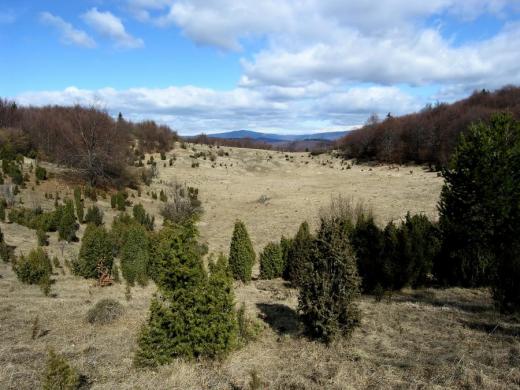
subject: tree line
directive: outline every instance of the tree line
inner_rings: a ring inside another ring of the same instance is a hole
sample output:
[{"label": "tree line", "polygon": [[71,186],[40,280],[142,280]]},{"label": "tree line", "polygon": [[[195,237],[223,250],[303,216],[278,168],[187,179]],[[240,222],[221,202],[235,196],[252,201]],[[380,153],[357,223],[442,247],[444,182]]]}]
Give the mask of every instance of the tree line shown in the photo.
[{"label": "tree line", "polygon": [[470,124],[479,121],[488,121],[492,113],[508,111],[518,120],[520,117],[520,88],[509,86],[493,92],[487,90],[477,91],[467,98],[451,104],[439,103],[433,105],[429,104],[424,109],[417,113],[396,117],[389,114],[382,120],[375,115],[371,116],[365,126],[348,134],[337,142],[337,147],[342,150],[345,157],[399,164],[408,162],[425,163],[439,167],[446,167],[457,145],[461,134],[466,132]]},{"label": "tree line", "polygon": [[71,107],[57,106],[33,107],[21,107],[12,101],[0,99],[0,160],[13,160],[18,154],[37,158],[76,169],[80,173],[92,184],[105,184],[128,180],[129,173],[126,167],[133,162],[133,156],[154,152],[164,152],[171,149],[178,138],[177,134],[167,126],[159,125],[152,121],[146,121],[135,123],[124,119],[121,113],[115,120],[105,111],[92,107],[84,107],[77,105]]}]

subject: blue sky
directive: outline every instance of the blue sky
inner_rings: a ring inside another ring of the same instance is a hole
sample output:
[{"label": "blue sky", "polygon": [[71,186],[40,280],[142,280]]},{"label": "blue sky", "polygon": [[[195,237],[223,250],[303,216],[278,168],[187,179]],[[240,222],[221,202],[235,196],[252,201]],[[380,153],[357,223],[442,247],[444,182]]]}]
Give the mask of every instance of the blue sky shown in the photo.
[{"label": "blue sky", "polygon": [[520,84],[520,2],[507,0],[382,0],[378,1],[318,0],[241,0],[188,1],[178,0],[94,0],[90,1],[24,0],[1,0],[0,5],[0,96],[12,98],[23,104],[93,104],[116,115],[120,110],[126,117],[137,120],[147,118],[168,124],[183,134],[226,131],[244,128],[266,132],[295,133],[347,129],[363,123],[370,114],[401,114],[414,111],[431,102],[450,101],[466,96],[476,89],[495,89],[507,84]]}]

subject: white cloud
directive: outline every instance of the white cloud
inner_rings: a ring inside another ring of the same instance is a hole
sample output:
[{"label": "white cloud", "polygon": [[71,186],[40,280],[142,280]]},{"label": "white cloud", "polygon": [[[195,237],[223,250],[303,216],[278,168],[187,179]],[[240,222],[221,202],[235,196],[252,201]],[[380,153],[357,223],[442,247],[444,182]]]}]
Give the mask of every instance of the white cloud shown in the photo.
[{"label": "white cloud", "polygon": [[70,44],[90,48],[94,48],[96,45],[95,41],[88,35],[85,31],[74,28],[71,24],[63,20],[63,19],[48,12],[44,12],[40,14],[40,18],[41,22],[45,24],[53,27],[59,31],[60,35],[61,41],[66,44]]},{"label": "white cloud", "polygon": [[[220,131],[244,128],[285,132],[305,132],[325,128],[342,128],[363,123],[370,113],[402,114],[419,109],[431,99],[452,100],[462,97],[475,88],[493,88],[512,83],[520,83],[520,73],[517,66],[520,55],[520,23],[509,23],[511,12],[520,12],[520,4],[515,0],[381,0],[377,2],[370,0],[126,0],[127,8],[137,20],[165,28],[175,26],[193,42],[227,51],[243,51],[242,72],[237,88],[224,91],[189,86],[158,89],[142,88],[119,90],[107,88],[94,91],[71,88],[61,91],[27,93],[18,97],[21,103],[34,104],[58,103],[63,104],[100,102],[113,113],[120,111],[134,120],[149,117],[169,124],[185,133]],[[481,15],[491,15],[504,19],[502,30],[483,40],[457,43],[444,33],[442,24],[447,18],[455,24],[473,21]],[[101,34],[109,37],[122,47],[141,47],[145,43],[127,32],[121,20],[109,12],[101,12],[94,8],[83,15],[84,21]]]},{"label": "white cloud", "polygon": [[132,8],[146,12],[152,10],[163,14],[149,19],[162,26],[175,25],[188,37],[198,44],[210,45],[225,50],[241,50],[249,38],[265,38],[266,45],[242,60],[244,72],[239,86],[301,87],[313,83],[373,83],[383,85],[406,84],[410,85],[445,84],[465,84],[467,89],[482,85],[491,88],[500,86],[503,81],[520,82],[516,58],[520,58],[519,36],[520,26],[510,25],[486,41],[455,46],[451,40],[443,36],[442,31],[431,26],[431,20],[448,15],[459,21],[473,20],[481,15],[494,15],[500,18],[508,13],[520,11],[520,4],[515,0],[381,0],[376,2],[371,0],[266,0],[262,1],[250,0],[127,0]]},{"label": "white cloud", "polygon": [[[483,77],[495,77],[501,70],[511,71],[512,62],[504,63],[497,69],[497,57],[504,57],[501,52],[503,42],[515,38],[520,30],[516,27],[488,41],[476,45],[464,46],[456,48],[450,47],[437,30],[424,30],[415,37],[399,35],[380,37],[366,37],[355,31],[344,34],[343,39],[330,43],[319,43],[297,50],[283,48],[277,49],[267,49],[255,55],[252,61],[242,61],[247,81],[280,85],[293,85],[301,80],[314,81],[340,80],[354,82],[371,82],[385,85],[399,83],[418,85],[451,82],[455,80],[477,80]],[[508,57],[509,60],[520,55],[520,48],[510,47],[508,51],[516,53]]]},{"label": "white cloud", "polygon": [[72,104],[95,105],[105,108],[114,114],[121,112],[128,118],[137,119],[151,118],[168,124],[185,134],[233,130],[244,128],[256,130],[300,133],[326,128],[347,128],[364,122],[369,113],[375,112],[384,113],[390,111],[397,113],[420,107],[412,97],[405,94],[392,87],[359,87],[348,89],[331,86],[312,86],[314,99],[297,99],[303,91],[292,94],[287,89],[275,96],[272,91],[266,89],[238,88],[226,91],[216,91],[211,89],[186,86],[159,89],[137,88],[122,90],[107,88],[96,90],[88,90],[71,87],[61,91],[52,91],[30,92],[19,95],[16,99],[20,104],[41,105],[53,104],[68,105]]},{"label": "white cloud", "polygon": [[240,40],[253,35],[268,36],[278,43],[285,40],[292,43],[296,40],[311,40],[311,43],[336,36],[338,29],[345,28],[354,29],[368,35],[379,35],[388,31],[403,30],[414,26],[420,19],[437,15],[448,14],[467,20],[473,19],[483,14],[503,14],[508,7],[518,7],[516,0],[381,0],[376,2],[371,0],[265,0],[261,1],[251,0],[212,0],[127,0],[131,9],[146,13],[151,10],[164,12],[154,19],[160,25],[176,24],[191,39],[198,43],[216,46],[228,50],[237,50],[241,49]]},{"label": "white cloud", "polygon": [[82,16],[85,22],[102,35],[107,37],[115,41],[118,47],[127,48],[139,48],[144,46],[144,43],[142,39],[134,37],[127,32],[121,20],[110,12],[100,12],[94,7]]},{"label": "white cloud", "polygon": [[404,93],[397,87],[377,87],[374,86],[365,88],[357,87],[344,91],[335,92],[328,95],[316,104],[316,109],[321,112],[333,115],[342,115],[356,113],[380,112],[384,111],[396,114],[401,114],[419,109],[422,105],[418,101],[411,96]]}]

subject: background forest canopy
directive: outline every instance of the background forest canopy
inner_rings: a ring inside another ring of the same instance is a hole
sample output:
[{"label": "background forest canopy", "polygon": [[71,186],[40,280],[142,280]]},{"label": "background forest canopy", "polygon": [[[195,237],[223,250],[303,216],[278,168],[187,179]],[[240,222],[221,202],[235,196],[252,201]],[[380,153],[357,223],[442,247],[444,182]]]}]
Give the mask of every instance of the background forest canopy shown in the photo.
[{"label": "background forest canopy", "polygon": [[94,107],[70,106],[20,107],[13,101],[0,99],[0,159],[12,160],[19,154],[40,159],[76,169],[92,184],[116,184],[129,181],[128,165],[133,163],[134,157],[153,152],[164,152],[173,148],[174,143],[178,138],[177,133],[167,126],[157,124],[153,121],[132,122],[125,120],[121,114],[116,121],[106,112]]},{"label": "background forest canopy", "polygon": [[[21,107],[13,101],[0,99],[0,159],[14,159],[17,154],[38,158],[67,167],[74,168],[92,184],[126,184],[132,181],[129,166],[133,164],[134,158],[152,152],[165,152],[173,148],[175,142],[181,138],[167,125],[160,125],[152,121],[133,122],[125,120],[121,114],[115,120],[105,111],[93,107],[67,106]],[[477,91],[467,98],[451,104],[444,103],[430,104],[419,112],[398,117],[388,116],[382,120],[373,114],[363,127],[350,133],[333,144],[319,145],[320,150],[339,148],[344,157],[398,164],[412,162],[422,164],[426,163],[439,169],[447,165],[462,133],[466,132],[470,124],[480,121],[488,122],[493,113],[507,111],[516,119],[520,119],[520,87],[508,86],[492,92],[485,90]],[[273,146],[254,140],[215,140],[203,135],[190,141],[197,143],[268,149]]]},{"label": "background forest canopy", "polygon": [[388,116],[382,120],[374,115],[370,117],[365,126],[348,134],[337,142],[337,147],[342,150],[346,158],[353,158],[399,164],[409,162],[433,164],[439,168],[447,165],[462,133],[466,132],[470,124],[480,121],[488,123],[493,113],[500,112],[510,112],[516,120],[520,118],[520,87],[507,86],[492,92],[485,90],[477,91],[467,98],[451,104],[441,103],[427,105],[424,109],[419,112],[398,117]]}]

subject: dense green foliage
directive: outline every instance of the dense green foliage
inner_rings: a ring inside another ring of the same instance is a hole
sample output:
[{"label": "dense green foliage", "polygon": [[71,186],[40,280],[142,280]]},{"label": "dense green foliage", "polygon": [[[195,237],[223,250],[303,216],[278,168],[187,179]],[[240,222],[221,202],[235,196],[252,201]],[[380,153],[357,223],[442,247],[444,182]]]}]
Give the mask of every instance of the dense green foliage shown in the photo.
[{"label": "dense green foliage", "polygon": [[442,256],[436,267],[436,274],[444,283],[452,285],[475,286],[491,284],[499,307],[505,311],[520,310],[520,290],[517,283],[520,277],[520,124],[508,114],[494,115],[488,124],[478,123],[470,127],[469,131],[461,140],[455,151],[449,169],[444,171],[445,185],[442,191],[439,205],[440,219],[440,226],[443,236]]},{"label": "dense green foliage", "polygon": [[77,240],[76,233],[79,227],[76,221],[76,217],[74,211],[74,203],[70,200],[66,200],[64,206],[60,206],[60,218],[58,228],[58,235],[60,240],[64,240],[68,242],[75,241]]},{"label": "dense green foliage", "polygon": [[[4,199],[0,198],[0,221],[5,221],[6,215],[5,211],[7,206],[7,203]],[[0,184],[2,184],[1,182]]]},{"label": "dense green foliage", "polygon": [[123,244],[119,252],[121,263],[122,275],[131,287],[137,282],[138,284],[143,286],[147,284],[148,276],[149,250],[149,242],[146,230],[142,225],[136,224],[132,224],[126,231],[124,235]]},{"label": "dense green foliage", "polygon": [[77,218],[79,223],[83,223],[84,219],[84,205],[82,200],[81,189],[77,186],[74,190],[74,201],[76,212]]},{"label": "dense green foliage", "polygon": [[280,240],[280,246],[282,254],[282,261],[284,265],[284,273],[287,266],[288,260],[289,251],[292,245],[293,240],[289,238],[282,236]]},{"label": "dense green foliage", "polygon": [[40,166],[36,166],[35,171],[35,176],[37,180],[42,181],[46,180],[47,178],[47,173],[46,169]]},{"label": "dense green foliage", "polygon": [[240,280],[244,282],[249,282],[251,279],[252,268],[255,261],[255,253],[250,239],[244,223],[236,220],[230,246],[229,259],[229,265],[233,276],[236,280]]},{"label": "dense green foliage", "polygon": [[97,267],[105,268],[110,271],[112,268],[113,261],[112,242],[109,235],[104,227],[91,224],[89,224],[86,229],[82,240],[78,259],[73,264],[74,273],[85,278],[99,278],[99,268]]},{"label": "dense green foliage", "polygon": [[[393,261],[399,258],[389,257],[385,251],[385,234],[376,224],[371,213],[363,213],[359,215],[351,232],[351,244],[356,254],[359,274],[362,276],[362,288],[364,292],[372,292],[377,285],[381,286],[386,289],[393,289]],[[390,247],[387,249],[394,249]]]},{"label": "dense green foliage", "polygon": [[52,350],[50,350],[44,373],[42,379],[42,390],[76,390],[80,388],[81,384],[81,377],[76,369],[70,366],[64,357],[57,354]]},{"label": "dense green foliage", "polygon": [[356,254],[360,274],[362,278],[363,291],[370,293],[376,289],[397,290],[407,286],[412,287],[424,286],[432,283],[432,272],[434,262],[438,256],[440,245],[440,235],[437,227],[425,215],[407,215],[403,223],[397,226],[391,221],[383,231],[376,225],[371,215],[360,214],[351,233],[351,242]]},{"label": "dense green foliage", "polygon": [[8,217],[10,222],[19,224],[35,230],[42,230],[46,232],[52,232],[57,231],[60,223],[63,207],[61,206],[53,212],[45,212],[40,208],[31,209],[21,208],[16,208],[10,209]]},{"label": "dense green foliage", "polygon": [[101,226],[103,223],[103,213],[95,204],[87,209],[87,213],[86,213],[84,222],[88,224],[93,224],[97,226]]},{"label": "dense green foliage", "polygon": [[47,295],[50,290],[52,267],[50,259],[45,251],[40,246],[38,248],[30,251],[29,255],[26,256],[22,255],[13,262],[13,269],[21,282],[28,284],[36,284],[40,286],[46,295]]},{"label": "dense green foliage", "polygon": [[25,182],[24,181],[23,173],[20,167],[14,163],[10,163],[7,173],[11,178],[13,184],[17,185],[21,185]]},{"label": "dense green foliage", "polygon": [[113,209],[117,209],[119,211],[125,211],[126,209],[126,194],[122,191],[118,191],[117,193],[112,195],[111,198],[111,206]]},{"label": "dense green foliage", "polygon": [[428,284],[431,280],[433,264],[438,255],[441,246],[438,227],[434,224],[424,215],[413,215],[407,214],[405,220],[400,227],[398,231],[398,254],[400,258],[398,264],[394,269],[395,279],[395,288],[399,289],[405,286],[418,287]]},{"label": "dense green foliage", "polygon": [[49,244],[48,238],[49,240],[49,238],[45,231],[39,229],[36,231],[37,241],[39,246],[48,246]]},{"label": "dense green foliage", "polygon": [[356,301],[360,294],[360,287],[361,281],[357,271],[357,265],[355,256],[349,242],[348,229],[344,221],[337,219],[321,219],[321,225],[316,237],[312,242],[311,248],[304,267],[301,271],[301,286],[299,298],[299,309],[302,314],[302,319],[309,334],[326,342],[330,342],[336,337],[340,335],[348,336],[360,320],[360,313]]},{"label": "dense green foliage", "polygon": [[5,242],[3,233],[0,228],[0,258],[3,262],[7,262],[6,263],[10,261],[12,256],[10,248],[9,248]]},{"label": "dense green foliage", "polygon": [[118,216],[114,217],[110,234],[111,240],[116,253],[118,254],[125,242],[126,234],[130,227],[138,224],[129,214],[125,213],[120,213]]},{"label": "dense green foliage", "polygon": [[232,282],[224,259],[220,258],[216,265],[211,266],[209,277],[204,269],[201,258],[194,244],[198,235],[194,226],[176,226],[166,226],[166,227],[154,235],[153,256],[157,270],[156,279],[159,291],[151,303],[148,324],[143,328],[139,337],[139,346],[135,359],[137,365],[154,365],[167,363],[178,357],[217,357],[226,353],[234,346],[236,337],[236,321],[233,309]]},{"label": "dense green foliage", "polygon": [[306,265],[312,243],[312,237],[310,232],[308,223],[306,221],[301,224],[297,233],[288,249],[287,256],[287,260],[284,272],[284,279],[288,280],[295,286],[300,286],[302,281],[303,274],[302,273]]},{"label": "dense green foliage", "polygon": [[277,243],[270,243],[266,245],[263,251],[260,255],[260,279],[271,279],[281,277],[285,268],[282,249],[281,245]]},{"label": "dense green foliage", "polygon": [[134,205],[133,210],[132,209],[134,219],[148,230],[153,230],[154,228],[154,217],[147,214],[142,204],[136,204],[138,205]]}]

